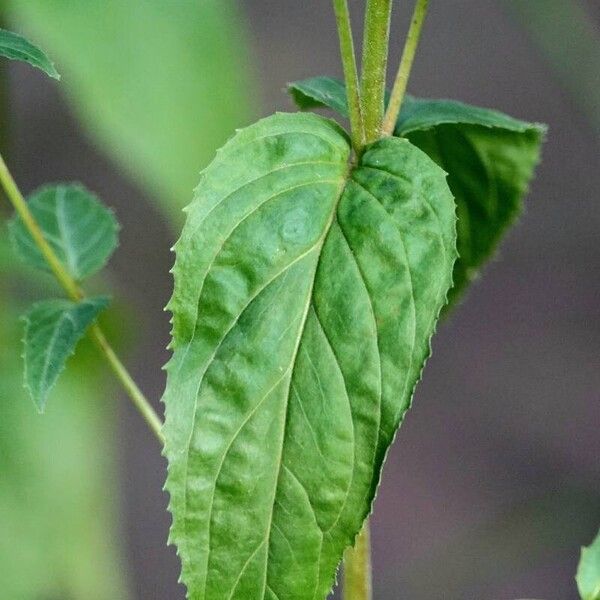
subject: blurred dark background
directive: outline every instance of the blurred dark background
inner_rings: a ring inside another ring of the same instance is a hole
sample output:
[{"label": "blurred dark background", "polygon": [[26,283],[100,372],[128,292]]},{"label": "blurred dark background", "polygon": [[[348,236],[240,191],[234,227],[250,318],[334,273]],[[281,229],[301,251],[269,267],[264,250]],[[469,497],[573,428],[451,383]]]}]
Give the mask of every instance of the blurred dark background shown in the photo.
[{"label": "blurred dark background", "polygon": [[[591,40],[600,38],[600,5],[594,0],[576,2],[473,0],[433,1],[409,87],[415,96],[454,98],[503,111],[520,118],[550,124],[543,161],[526,202],[526,213],[461,305],[440,329],[413,406],[390,453],[372,521],[375,599],[507,600],[517,598],[577,599],[574,577],[580,545],[589,543],[600,522],[600,86],[599,48],[589,53],[569,41],[574,25],[559,22],[566,4],[574,4]],[[116,294],[132,305],[133,325],[128,326],[128,362],[147,394],[158,402],[163,389],[169,323],[163,310],[171,291],[170,267],[178,217],[166,218],[148,189],[97,147],[94,135],[83,130],[61,88],[25,66],[9,65],[10,129],[8,159],[22,188],[28,192],[46,181],[77,180],[85,183],[115,209],[122,224],[121,247],[111,264]],[[163,486],[165,463],[143,423],[124,398],[115,410],[118,470],[110,482],[118,492],[122,554],[132,599],[157,600],[183,598],[174,550],[165,546],[169,523]],[[250,51],[244,63],[248,109],[233,126],[243,126],[252,116],[293,109],[283,90],[286,82],[318,74],[341,75],[331,4],[322,0],[245,0],[239,10]],[[391,69],[396,67],[412,3],[399,2],[393,16]],[[540,26],[527,15],[532,4],[551,13]],[[11,19],[28,30],[26,12],[15,0]],[[554,27],[556,52],[545,43],[554,36],[542,27]],[[176,112],[162,115],[166,123],[179,117]],[[352,2],[356,14],[363,2]]]}]

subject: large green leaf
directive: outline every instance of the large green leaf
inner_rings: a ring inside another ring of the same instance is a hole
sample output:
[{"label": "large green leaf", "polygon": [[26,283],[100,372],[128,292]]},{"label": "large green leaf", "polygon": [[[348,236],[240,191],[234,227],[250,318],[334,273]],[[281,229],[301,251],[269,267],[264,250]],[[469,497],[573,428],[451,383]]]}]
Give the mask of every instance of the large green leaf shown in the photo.
[{"label": "large green leaf", "polygon": [[118,0],[18,0],[8,2],[9,14],[48,48],[60,63],[63,74],[63,86],[87,129],[101,146],[174,218],[181,219],[181,208],[187,203],[200,171],[210,159],[215,149],[227,139],[233,129],[250,121],[255,97],[244,30],[238,15],[238,4],[230,0],[145,0],[141,2]]},{"label": "large green leaf", "polygon": [[24,61],[41,70],[54,79],[61,79],[53,64],[43,52],[23,37],[15,33],[0,28],[0,56],[15,60]]},{"label": "large green leaf", "polygon": [[35,304],[25,317],[24,353],[25,377],[25,384],[39,411],[43,412],[50,389],[54,386],[68,359],[74,352],[77,344],[102,310],[109,304],[108,297],[97,297],[83,300],[77,303],[65,300],[47,300]]},{"label": "large green leaf", "polygon": [[[41,229],[44,236],[58,257],[74,279],[81,280],[99,271],[105,264],[117,246],[118,225],[112,212],[108,209],[93,195],[80,185],[66,185],[46,186],[34,193],[28,201],[29,208]],[[17,215],[12,220],[10,226],[11,239],[18,254],[24,262],[39,269],[51,272],[46,260],[31,236],[22,219]]]},{"label": "large green leaf", "polygon": [[600,600],[600,531],[590,546],[582,549],[580,562],[578,567],[576,579],[580,595],[583,600]]},{"label": "large green leaf", "polygon": [[408,406],[429,350],[429,341],[449,287],[455,255],[455,206],[442,169],[406,140],[390,137],[369,147],[356,167],[349,166],[350,147],[346,134],[334,123],[314,115],[278,114],[240,132],[221,150],[201,178],[181,239],[176,245],[175,292],[169,307],[173,314],[173,357],[168,367],[165,429],[173,525],[170,539],[177,544],[189,597],[195,600],[316,599],[328,594],[344,549],[351,545],[371,507],[385,454]]},{"label": "large green leaf", "polygon": [[[454,286],[451,292],[451,301],[457,298],[477,275],[482,265],[492,254],[503,235],[522,210],[522,202],[539,159],[541,145],[545,131],[545,126],[517,120],[497,111],[467,105],[456,101],[418,99],[407,95],[403,104],[394,135],[405,137],[425,152],[449,174],[448,183],[456,199],[458,220],[458,234],[457,245],[459,256],[454,269]],[[317,77],[291,84],[288,89],[301,109],[328,107],[347,117],[347,100],[343,83],[329,77]]]}]

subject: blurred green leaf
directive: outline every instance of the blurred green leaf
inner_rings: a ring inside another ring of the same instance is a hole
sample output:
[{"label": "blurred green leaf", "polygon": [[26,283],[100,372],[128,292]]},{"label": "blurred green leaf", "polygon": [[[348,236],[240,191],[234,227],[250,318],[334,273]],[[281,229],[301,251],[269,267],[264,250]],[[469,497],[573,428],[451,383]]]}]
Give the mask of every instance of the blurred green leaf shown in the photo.
[{"label": "blurred green leaf", "polygon": [[61,79],[53,64],[43,52],[23,37],[15,33],[0,28],[0,56],[15,60],[23,61],[43,71],[49,76],[55,79]]},{"label": "blurred green leaf", "polygon": [[2,597],[18,600],[35,600],[55,598],[63,600],[105,600],[109,598],[125,600],[129,597],[118,549],[118,517],[116,509],[114,438],[114,402],[102,370],[98,369],[97,354],[85,339],[58,383],[54,393],[61,399],[48,408],[43,418],[39,416],[26,396],[22,383],[19,341],[21,334],[18,313],[23,308],[7,286],[8,276],[16,264],[8,247],[5,225],[0,223],[0,377],[0,548],[0,588]]},{"label": "blurred green leaf", "polygon": [[[92,194],[80,185],[66,185],[46,186],[34,193],[28,201],[29,208],[41,229],[44,236],[72,277],[79,281],[99,271],[105,264],[117,246],[118,225],[112,212],[107,208]],[[18,254],[26,264],[51,273],[49,266],[20,217],[16,215],[10,224],[11,239]]]},{"label": "blurred green leaf", "polygon": [[[124,2],[117,0],[32,0],[26,2],[0,0],[0,6],[10,8],[9,16],[48,48],[60,63],[65,92],[93,140],[127,172],[152,197],[175,224],[183,221],[180,209],[189,202],[199,172],[234,129],[252,120],[255,95],[244,32],[238,13],[239,5],[231,0],[195,0]],[[20,379],[17,331],[0,331],[0,529],[0,587],[3,597],[25,600],[48,598],[83,600],[127,599],[116,536],[114,452],[110,445],[114,407],[96,370],[85,362],[85,338],[53,392],[62,399],[50,406],[41,420],[26,400]],[[18,321],[11,313],[3,276],[0,280],[0,305],[4,313],[0,329]],[[13,261],[7,265],[13,274],[18,265]]]},{"label": "blurred green leaf", "polygon": [[506,6],[525,28],[553,69],[560,81],[570,93],[576,105],[580,107],[596,130],[600,133],[600,28],[580,0],[503,0]]},{"label": "blurred green leaf", "polygon": [[151,0],[136,2],[117,0],[31,0],[9,2],[10,14],[49,49],[60,62],[64,77],[64,87],[85,127],[107,152],[119,162],[171,216],[181,223],[180,209],[189,202],[200,171],[235,128],[247,123],[253,114],[249,106],[255,98],[248,61],[249,54],[236,3],[231,0],[178,0],[174,2]]},{"label": "blurred green leaf", "polygon": [[83,300],[77,303],[66,300],[47,300],[35,304],[25,317],[24,354],[25,384],[39,411],[43,413],[50,388],[54,386],[68,359],[74,352],[77,345],[89,326],[94,322],[98,314],[109,304],[108,297],[97,297]]},{"label": "blurred green leaf", "polygon": [[581,559],[578,567],[576,579],[578,587],[582,600],[600,600],[600,530],[595,539],[589,547],[582,548],[581,555]]}]

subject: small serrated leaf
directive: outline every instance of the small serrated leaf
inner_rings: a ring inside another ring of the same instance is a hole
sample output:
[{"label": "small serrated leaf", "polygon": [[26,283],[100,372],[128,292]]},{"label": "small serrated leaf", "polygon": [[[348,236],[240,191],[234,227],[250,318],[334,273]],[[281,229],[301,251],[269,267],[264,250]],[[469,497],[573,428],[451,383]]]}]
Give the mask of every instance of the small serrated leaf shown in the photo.
[{"label": "small serrated leaf", "polygon": [[[79,184],[45,186],[32,195],[28,202],[29,208],[43,232],[44,236],[60,260],[73,278],[79,281],[94,274],[103,267],[117,246],[118,240],[118,224],[112,212],[107,208],[91,193]],[[36,245],[20,217],[16,215],[10,223],[10,231],[13,244],[23,261],[39,269],[51,271],[44,257]]]},{"label": "small serrated leaf", "polygon": [[600,530],[590,546],[582,548],[581,555],[576,577],[577,586],[582,600],[600,600]]},{"label": "small serrated leaf", "polygon": [[99,314],[109,304],[109,297],[102,296],[83,300],[77,303],[66,300],[49,300],[36,303],[24,317],[25,323],[24,347],[25,385],[39,411],[43,412],[49,391],[56,382],[68,359],[73,353],[78,342]]},{"label": "small serrated leaf", "polygon": [[53,64],[44,52],[31,43],[23,37],[13,32],[2,29],[0,29],[0,56],[15,60],[23,61],[43,71],[52,78],[60,80],[60,76]]},{"label": "small serrated leaf", "polygon": [[[458,222],[457,246],[459,257],[455,264],[453,277],[454,283],[449,296],[450,305],[457,300],[495,250],[503,236],[522,211],[522,201],[539,160],[541,146],[546,130],[544,125],[517,120],[498,111],[478,107],[451,100],[418,99],[406,95],[393,135],[406,138],[426,153],[449,174],[448,183],[456,199]],[[316,77],[289,84],[288,90],[301,110],[317,108],[329,108],[344,116],[348,115],[346,92],[343,82],[329,77]]]}]

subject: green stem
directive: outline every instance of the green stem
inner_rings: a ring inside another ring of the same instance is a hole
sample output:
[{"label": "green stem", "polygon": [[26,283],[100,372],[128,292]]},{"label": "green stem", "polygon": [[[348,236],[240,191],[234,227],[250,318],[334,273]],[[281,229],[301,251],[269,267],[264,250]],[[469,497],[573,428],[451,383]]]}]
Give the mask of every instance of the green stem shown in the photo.
[{"label": "green stem", "polygon": [[[45,238],[42,231],[30,210],[26,202],[0,154],[0,184],[4,189],[7,197],[19,215],[40,251],[60,284],[72,300],[79,301],[84,298],[84,293],[65,268],[56,254]],[[160,419],[108,342],[99,326],[95,325],[89,330],[92,338],[107,361],[110,367],[138,410],[160,442],[164,445],[164,438],[161,430],[162,424]]]},{"label": "green stem", "polygon": [[357,538],[354,547],[347,550],[344,556],[344,573],[343,596],[343,600],[372,600],[370,539],[369,523],[366,521],[361,532]]},{"label": "green stem", "polygon": [[83,295],[77,284],[70,276],[43,235],[42,231],[35,220],[8,169],[2,157],[0,155],[0,181],[5,191],[8,198],[19,215],[50,268],[58,281],[72,299],[76,301],[80,300]]},{"label": "green stem", "polygon": [[339,38],[341,56],[347,93],[351,128],[351,134],[353,146],[357,156],[361,152],[365,139],[364,126],[361,108],[358,75],[351,23],[347,0],[333,0]]},{"label": "green stem", "polygon": [[365,141],[368,145],[380,137],[381,129],[384,113],[385,87],[392,0],[367,0],[363,49],[361,89],[362,112],[365,131]]},{"label": "green stem", "polygon": [[114,373],[129,396],[135,407],[140,413],[162,445],[164,445],[164,437],[162,433],[162,421],[154,410],[108,342],[100,327],[95,323],[91,329],[91,335],[105,357]]},{"label": "green stem", "polygon": [[392,135],[398,119],[405,94],[416,51],[419,41],[423,25],[427,12],[429,0],[417,0],[403,51],[399,68],[395,81],[383,125],[382,130],[382,135]]}]

